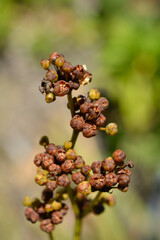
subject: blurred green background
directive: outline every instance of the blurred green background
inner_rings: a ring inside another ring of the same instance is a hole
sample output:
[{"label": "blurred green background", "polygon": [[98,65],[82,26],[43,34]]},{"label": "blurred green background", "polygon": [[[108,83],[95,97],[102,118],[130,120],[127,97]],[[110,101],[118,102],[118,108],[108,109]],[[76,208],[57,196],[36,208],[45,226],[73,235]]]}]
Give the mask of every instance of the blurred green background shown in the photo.
[{"label": "blurred green background", "polygon": [[[38,145],[39,138],[45,134],[49,135],[51,141],[60,144],[71,137],[71,130],[69,126],[70,114],[66,106],[66,98],[58,98],[54,104],[46,104],[38,89],[44,73],[39,63],[41,59],[47,58],[51,52],[60,51],[73,65],[80,64],[86,64],[89,71],[93,73],[93,79],[89,86],[85,86],[73,94],[85,93],[91,88],[96,87],[100,89],[110,102],[110,106],[107,113],[107,123],[115,121],[119,126],[119,134],[113,137],[106,136],[104,132],[92,139],[84,139],[81,135],[76,146],[77,153],[82,155],[87,162],[101,160],[111,154],[115,149],[120,148],[126,152],[128,160],[133,160],[135,164],[129,191],[127,193],[115,192],[117,201],[116,206],[111,208],[107,207],[105,213],[99,216],[90,215],[85,220],[83,232],[83,239],[103,240],[126,240],[130,239],[151,240],[160,239],[160,143],[160,1],[155,0],[58,0],[0,0],[0,100],[0,190],[0,240],[47,240],[47,235],[39,230],[39,224],[33,225],[26,221],[24,215],[24,209],[21,203],[24,195],[29,195],[33,197],[40,196],[41,188],[33,182],[36,169],[33,163],[34,154],[44,150]],[[57,226],[55,232],[55,238],[67,240],[71,239],[74,221],[71,210],[64,219],[64,223]]]}]

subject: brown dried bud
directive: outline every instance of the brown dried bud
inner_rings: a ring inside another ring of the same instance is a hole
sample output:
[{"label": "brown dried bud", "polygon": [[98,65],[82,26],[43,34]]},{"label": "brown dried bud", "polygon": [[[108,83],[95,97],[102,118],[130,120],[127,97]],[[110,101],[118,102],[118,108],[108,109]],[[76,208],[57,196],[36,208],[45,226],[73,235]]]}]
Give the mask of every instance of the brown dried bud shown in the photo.
[{"label": "brown dried bud", "polygon": [[93,105],[89,107],[88,112],[90,118],[93,119],[97,119],[95,118],[99,117],[100,113],[99,107],[95,105]]},{"label": "brown dried bud", "polygon": [[51,192],[52,191],[55,189],[56,189],[57,185],[57,182],[56,181],[48,180],[46,184],[46,187],[47,191]]},{"label": "brown dried bud", "polygon": [[134,166],[134,163],[130,160],[128,163],[128,167],[131,168],[135,167]]},{"label": "brown dried bud", "polygon": [[94,174],[100,174],[102,169],[101,170],[102,164],[102,162],[100,161],[94,161],[91,166],[91,168]]},{"label": "brown dried bud", "polygon": [[66,151],[62,149],[58,149],[55,155],[56,158],[58,162],[64,162],[67,156],[66,153]]},{"label": "brown dried bud", "polygon": [[86,71],[83,76],[82,78],[78,79],[79,81],[80,86],[82,86],[88,84],[92,79],[92,74]]},{"label": "brown dried bud", "polygon": [[65,203],[63,203],[62,208],[61,207],[60,212],[64,215],[62,216],[66,215],[69,208],[68,207]]},{"label": "brown dried bud", "polygon": [[45,205],[41,203],[37,206],[36,210],[38,214],[44,214],[45,212],[45,208],[44,207]]},{"label": "brown dried bud", "polygon": [[123,153],[123,151],[119,149],[117,150],[113,153],[113,158],[116,163],[116,164],[123,163],[124,159],[125,161],[126,155],[124,151]]},{"label": "brown dried bud", "polygon": [[75,184],[78,184],[84,181],[85,179],[85,177],[79,172],[77,172],[72,175],[72,179]]},{"label": "brown dried bud", "polygon": [[50,192],[46,189],[45,188],[42,192],[42,196],[41,197],[44,202],[48,202],[53,196],[53,192]]},{"label": "brown dried bud", "polygon": [[44,221],[43,219],[40,225],[41,230],[46,231],[44,232],[50,233],[54,230],[54,226],[51,221],[51,219],[45,219]]},{"label": "brown dried bud", "polygon": [[52,155],[53,157],[57,151],[57,148],[55,144],[52,143],[50,144],[46,147],[46,151],[47,153]]},{"label": "brown dried bud", "polygon": [[81,169],[84,164],[85,166],[85,161],[83,160],[81,156],[78,156],[75,162],[75,168],[80,169]]},{"label": "brown dried bud", "polygon": [[69,81],[70,90],[71,89],[77,90],[79,88],[79,84],[75,82],[71,81]]},{"label": "brown dried bud", "polygon": [[31,208],[29,207],[25,209],[25,213],[26,219],[32,222],[33,223],[37,222],[39,219],[39,214]]},{"label": "brown dried bud", "polygon": [[118,184],[118,189],[123,192],[127,192],[128,190],[128,186],[124,187],[123,187],[119,185]]},{"label": "brown dried bud", "polygon": [[58,79],[58,75],[55,71],[51,70],[53,71],[47,71],[46,76],[47,80],[52,82],[56,82]]},{"label": "brown dried bud", "polygon": [[53,224],[58,224],[62,222],[63,220],[63,215],[61,211],[54,211],[51,215],[51,220]]},{"label": "brown dried bud", "polygon": [[84,181],[80,183],[77,187],[77,191],[84,195],[87,195],[91,193],[91,186],[89,182],[88,181]]},{"label": "brown dried bud", "polygon": [[105,109],[107,109],[109,105],[109,104],[108,100],[104,97],[100,97],[95,103],[94,101],[94,105],[97,105],[99,108],[102,113]]},{"label": "brown dried bud", "polygon": [[38,153],[40,154],[36,154],[34,160],[34,162],[36,166],[40,166],[42,162],[42,160],[44,153]]},{"label": "brown dried bud", "polygon": [[54,64],[56,59],[61,56],[63,56],[57,52],[52,52],[54,53],[51,53],[49,57],[49,61],[53,64]]},{"label": "brown dried bud", "polygon": [[62,174],[62,175],[58,177],[57,182],[59,186],[64,186],[65,187],[69,186],[70,182],[69,178],[66,174]]},{"label": "brown dried bud", "polygon": [[91,167],[88,165],[83,165],[81,169],[81,173],[85,175],[89,174],[90,170],[91,172]]},{"label": "brown dried bud", "polygon": [[69,62],[65,62],[62,68],[63,71],[67,73],[70,73],[73,69],[73,67],[71,63]]},{"label": "brown dried bud", "polygon": [[74,163],[70,160],[65,160],[65,161],[61,166],[62,171],[65,173],[69,173],[73,171],[75,167]]},{"label": "brown dried bud", "polygon": [[82,132],[84,137],[89,138],[94,136],[97,135],[98,131],[97,126],[91,123],[86,123],[83,125],[83,129]]},{"label": "brown dried bud", "polygon": [[105,158],[102,162],[102,166],[104,170],[110,172],[114,170],[115,166],[115,162],[114,162],[113,158],[109,157],[107,158]]},{"label": "brown dried bud", "polygon": [[118,178],[119,186],[124,187],[128,186],[128,185],[130,181],[130,177],[128,175],[124,174],[120,174]]},{"label": "brown dried bud", "polygon": [[114,173],[112,172],[105,175],[105,182],[107,187],[111,187],[117,184],[118,178],[118,176]]},{"label": "brown dried bud", "polygon": [[71,149],[70,149],[66,152],[67,156],[67,159],[74,160],[76,160],[77,156],[77,154],[75,150]]},{"label": "brown dried bud", "polygon": [[75,115],[70,122],[70,126],[76,131],[78,132],[82,131],[83,127],[85,123],[85,122],[83,117],[79,115]]},{"label": "brown dried bud", "polygon": [[87,112],[88,113],[89,108],[92,106],[92,103],[86,100],[83,104],[80,105],[80,111],[84,116]]},{"label": "brown dried bud", "polygon": [[95,189],[100,189],[104,187],[105,183],[105,177],[101,174],[95,174],[91,176],[89,180],[90,183],[92,187],[97,188]]},{"label": "brown dried bud", "polygon": [[106,117],[102,114],[100,114],[96,120],[95,118],[95,123],[97,127],[102,127],[106,121]]},{"label": "brown dried bud", "polygon": [[86,97],[82,95],[80,95],[75,99],[77,99],[77,103],[79,106],[83,104],[86,100]]},{"label": "brown dried bud", "polygon": [[42,165],[43,169],[46,169],[47,170],[50,165],[53,164],[54,160],[52,155],[47,154],[46,153],[42,159],[44,159],[42,161]]},{"label": "brown dried bud", "polygon": [[62,67],[64,64],[66,60],[65,60],[64,56],[61,56],[57,58],[56,57],[55,64],[57,67]]},{"label": "brown dried bud", "polygon": [[56,176],[60,174],[61,172],[61,167],[59,165],[55,164],[51,164],[48,169],[51,175]]},{"label": "brown dried bud", "polygon": [[60,80],[54,84],[54,94],[57,96],[63,96],[69,93],[70,89],[69,83],[68,83],[63,80]]}]

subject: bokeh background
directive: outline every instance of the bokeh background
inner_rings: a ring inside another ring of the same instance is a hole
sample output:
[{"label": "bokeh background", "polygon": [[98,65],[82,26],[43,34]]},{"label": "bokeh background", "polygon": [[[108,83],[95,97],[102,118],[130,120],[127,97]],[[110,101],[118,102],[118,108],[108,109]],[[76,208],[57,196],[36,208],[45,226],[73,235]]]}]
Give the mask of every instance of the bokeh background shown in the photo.
[{"label": "bokeh background", "polygon": [[[32,197],[40,196],[41,188],[33,182],[36,171],[33,161],[34,155],[44,150],[38,145],[39,140],[42,135],[49,135],[50,141],[60,145],[71,136],[71,130],[69,126],[70,114],[66,106],[66,97],[57,99],[53,104],[45,104],[44,96],[39,93],[38,88],[45,73],[39,63],[41,59],[47,58],[52,51],[59,51],[64,54],[66,58],[74,64],[86,64],[89,71],[93,73],[93,81],[89,86],[85,86],[73,94],[85,93],[91,88],[96,87],[100,89],[110,102],[110,106],[107,113],[107,122],[116,122],[119,126],[119,134],[113,137],[106,136],[104,132],[92,139],[84,139],[81,135],[76,146],[77,152],[83,156],[87,163],[108,157],[117,148],[123,149],[127,154],[128,160],[133,160],[135,164],[129,191],[127,193],[115,192],[117,203],[113,208],[106,207],[106,212],[99,216],[90,215],[85,221],[83,231],[83,239],[103,240],[107,239],[114,240],[126,240],[130,239],[147,240],[160,240],[160,127],[160,0],[154,0],[47,0],[0,0],[0,150],[0,240],[47,240],[47,235],[39,230],[38,224],[33,225],[25,220],[22,202],[23,196],[28,195]],[[72,211],[65,218],[64,223],[57,226],[55,232],[55,238],[67,240],[71,239],[74,221]]]}]

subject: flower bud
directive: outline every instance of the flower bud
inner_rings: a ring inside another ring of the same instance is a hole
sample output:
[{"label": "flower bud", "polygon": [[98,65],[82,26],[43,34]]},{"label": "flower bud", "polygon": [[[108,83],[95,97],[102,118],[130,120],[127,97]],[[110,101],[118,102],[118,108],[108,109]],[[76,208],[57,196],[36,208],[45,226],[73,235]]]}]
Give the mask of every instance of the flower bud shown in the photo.
[{"label": "flower bud", "polygon": [[27,219],[28,220],[32,222],[33,223],[37,222],[39,219],[39,214],[31,208],[29,207],[25,209],[25,215]]},{"label": "flower bud", "polygon": [[46,184],[46,187],[47,191],[52,192],[55,188],[56,190],[57,184],[57,182],[56,181],[48,180]]},{"label": "flower bud", "polygon": [[91,170],[91,167],[88,165],[83,165],[81,169],[81,173],[84,175],[88,175]]},{"label": "flower bud", "polygon": [[117,150],[113,153],[113,158],[116,164],[123,163],[124,159],[125,161],[126,155],[124,151],[123,153],[123,151],[119,149]]},{"label": "flower bud", "polygon": [[99,108],[102,113],[105,109],[107,109],[109,105],[109,104],[108,100],[104,97],[100,97],[95,103],[94,101],[94,105],[97,105]]},{"label": "flower bud", "polygon": [[66,152],[67,156],[67,159],[74,160],[76,160],[77,156],[77,154],[75,150],[71,149],[70,149]]},{"label": "flower bud", "polygon": [[106,121],[106,117],[102,114],[101,114],[95,119],[95,123],[97,127],[102,127]]},{"label": "flower bud", "polygon": [[56,99],[54,94],[50,92],[51,93],[46,94],[45,100],[47,103],[51,103],[52,102],[56,100],[54,99]]},{"label": "flower bud", "polygon": [[45,147],[49,144],[49,140],[47,136],[42,136],[39,142],[39,144]]},{"label": "flower bud", "polygon": [[105,158],[102,162],[102,166],[104,170],[110,172],[114,170],[115,166],[115,162],[114,162],[113,158],[109,157],[107,158]]},{"label": "flower bud", "polygon": [[64,64],[66,60],[65,59],[63,56],[58,57],[55,61],[55,65],[58,67],[62,67]]},{"label": "flower bud", "polygon": [[65,62],[62,68],[63,71],[67,73],[70,73],[73,69],[73,67],[71,63],[69,62]]},{"label": "flower bud", "polygon": [[25,196],[23,200],[23,205],[26,206],[31,206],[31,200],[29,196]]},{"label": "flower bud", "polygon": [[65,187],[69,186],[70,182],[69,178],[66,174],[62,174],[62,175],[58,177],[57,182],[59,186],[61,186]]},{"label": "flower bud", "polygon": [[72,179],[75,184],[78,184],[84,181],[85,179],[85,177],[79,172],[77,172],[72,175]]},{"label": "flower bud", "polygon": [[94,187],[96,189],[100,189],[104,187],[105,183],[105,177],[101,174],[95,174],[91,176],[89,180],[90,183],[92,187]]},{"label": "flower bud", "polygon": [[128,185],[130,181],[130,177],[128,175],[124,174],[120,174],[118,178],[119,186],[124,187],[128,186]]},{"label": "flower bud", "polygon": [[75,166],[74,167],[74,163],[70,160],[65,160],[65,161],[61,166],[62,171],[65,173],[69,173],[73,171]]},{"label": "flower bud", "polygon": [[78,132],[82,131],[83,127],[85,123],[85,122],[83,117],[79,115],[75,115],[70,122],[70,126],[76,131]]},{"label": "flower bud", "polygon": [[106,127],[106,133],[111,136],[115,135],[116,133],[117,135],[118,129],[117,124],[115,123],[109,123]]},{"label": "flower bud", "polygon": [[100,161],[94,161],[91,166],[91,168],[94,174],[100,174],[101,172],[102,162]]},{"label": "flower bud", "polygon": [[60,80],[54,84],[54,93],[56,96],[60,96],[60,97],[65,95],[69,93],[70,89],[69,83],[68,83],[63,80]]},{"label": "flower bud", "polygon": [[46,231],[44,232],[50,233],[54,230],[54,226],[51,221],[51,219],[45,219],[44,221],[43,219],[40,225],[41,230]]},{"label": "flower bud", "polygon": [[48,59],[43,59],[40,63],[42,67],[46,70],[49,68],[50,62]]},{"label": "flower bud", "polygon": [[65,149],[71,149],[73,144],[71,141],[65,141],[64,145]]},{"label": "flower bud", "polygon": [[56,82],[58,79],[58,75],[55,71],[51,70],[53,71],[49,71],[46,73],[46,77],[48,81],[52,82]]},{"label": "flower bud", "polygon": [[41,174],[37,174],[35,177],[35,182],[41,186],[46,184],[47,180],[46,176]]},{"label": "flower bud", "polygon": [[92,100],[98,100],[100,97],[100,91],[99,93],[98,89],[91,89],[89,93],[89,98]]},{"label": "flower bud", "polygon": [[54,53],[51,53],[49,57],[49,61],[53,64],[54,64],[56,59],[61,56],[63,56],[57,52],[52,52]]},{"label": "flower bud", "polygon": [[61,211],[57,211],[53,212],[51,216],[51,220],[53,224],[58,224],[62,222],[63,220],[63,215]]},{"label": "flower bud", "polygon": [[79,169],[83,168],[81,167],[85,165],[85,161],[83,160],[81,156],[78,156],[75,162],[75,168]]},{"label": "flower bud", "polygon": [[84,181],[80,183],[77,187],[77,191],[82,194],[85,195],[87,195],[91,193],[91,186],[89,182],[88,181]]},{"label": "flower bud", "polygon": [[50,165],[48,169],[50,174],[53,176],[56,176],[60,174],[61,172],[62,171],[60,166],[56,164],[55,165],[54,163]]},{"label": "flower bud", "polygon": [[114,173],[112,172],[105,175],[105,182],[107,187],[111,187],[117,184],[118,178],[118,176]]},{"label": "flower bud", "polygon": [[47,153],[52,155],[53,157],[57,151],[57,149],[56,145],[51,143],[52,144],[50,144],[46,147],[46,151]]},{"label": "flower bud", "polygon": [[94,136],[97,135],[98,131],[97,126],[91,123],[85,123],[83,126],[83,128],[82,133],[84,137],[89,138]]}]

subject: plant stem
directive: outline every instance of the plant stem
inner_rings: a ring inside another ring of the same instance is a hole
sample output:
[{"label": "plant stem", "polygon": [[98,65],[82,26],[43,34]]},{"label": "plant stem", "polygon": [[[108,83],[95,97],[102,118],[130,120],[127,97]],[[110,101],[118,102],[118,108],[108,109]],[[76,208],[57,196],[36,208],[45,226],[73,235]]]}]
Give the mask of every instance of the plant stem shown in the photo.
[{"label": "plant stem", "polygon": [[74,147],[79,134],[80,133],[74,130],[73,131],[72,136],[70,141],[71,141],[73,145],[72,146],[73,149]]},{"label": "plant stem", "polygon": [[95,205],[98,201],[102,193],[103,192],[98,192],[94,199],[93,199],[89,205],[84,212],[83,211],[82,217],[84,217],[89,213],[90,213]]},{"label": "plant stem", "polygon": [[68,98],[68,102],[71,114],[72,118],[75,114],[74,105],[72,97],[72,92],[69,92],[67,96]]},{"label": "plant stem", "polygon": [[81,216],[77,216],[75,222],[75,227],[74,236],[74,240],[80,240],[81,230],[82,222],[82,218],[79,217]]},{"label": "plant stem", "polygon": [[49,238],[50,240],[54,240],[53,234],[51,233],[49,233]]}]

